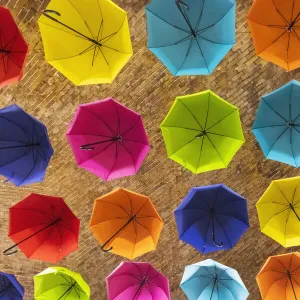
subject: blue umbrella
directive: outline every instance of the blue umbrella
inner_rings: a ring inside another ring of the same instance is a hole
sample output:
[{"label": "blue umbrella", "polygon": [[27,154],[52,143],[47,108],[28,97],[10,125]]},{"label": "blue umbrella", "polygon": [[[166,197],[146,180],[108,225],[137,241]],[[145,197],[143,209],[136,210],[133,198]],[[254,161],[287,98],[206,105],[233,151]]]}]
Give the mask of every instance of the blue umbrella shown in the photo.
[{"label": "blue umbrella", "polygon": [[1,272],[0,273],[0,299],[3,300],[22,300],[24,296],[24,289],[21,285],[17,280],[14,275],[9,274]]},{"label": "blue umbrella", "polygon": [[249,294],[237,271],[210,259],[192,265],[186,266],[180,286],[189,300],[246,300]]},{"label": "blue umbrella", "polygon": [[235,0],[211,0],[207,1],[203,0],[152,0],[146,7],[148,38],[148,47],[161,61],[170,71],[174,76],[187,75],[207,75],[211,73],[233,46],[235,43]]},{"label": "blue umbrella", "polygon": [[16,105],[12,105],[0,110],[0,174],[6,177],[8,181],[10,181],[18,186],[42,181],[44,177],[47,167],[53,152],[48,136],[46,127],[42,123],[25,112]]},{"label": "blue umbrella", "polygon": [[300,83],[294,80],[272,92],[262,97],[259,107],[257,111],[256,118],[252,128],[252,130],[266,158],[269,159],[285,163],[299,168],[300,162]]},{"label": "blue umbrella", "polygon": [[244,233],[249,227],[249,223],[247,207],[247,202],[244,198],[227,187],[221,184],[208,186],[192,188],[184,199],[175,211],[175,215],[179,237],[183,241],[191,245],[201,252],[204,253],[220,250],[232,249]]}]

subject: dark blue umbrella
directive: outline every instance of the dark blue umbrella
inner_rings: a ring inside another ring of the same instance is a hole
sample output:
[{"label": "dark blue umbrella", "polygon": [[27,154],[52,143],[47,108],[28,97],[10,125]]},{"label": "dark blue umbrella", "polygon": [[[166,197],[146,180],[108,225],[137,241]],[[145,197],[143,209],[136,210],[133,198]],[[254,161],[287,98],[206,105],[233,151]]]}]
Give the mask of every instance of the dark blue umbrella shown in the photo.
[{"label": "dark blue umbrella", "polygon": [[1,272],[0,273],[0,299],[3,300],[22,300],[24,296],[24,289],[21,285],[17,280],[14,275],[9,274]]},{"label": "dark blue umbrella", "polygon": [[8,181],[10,181],[18,186],[42,181],[45,175],[47,167],[53,152],[48,136],[46,127],[39,121],[25,112],[19,107],[16,105],[12,105],[0,110],[0,174],[6,177]]},{"label": "dark blue umbrella", "polygon": [[194,247],[201,252],[204,253],[233,248],[244,233],[249,227],[249,223],[247,205],[247,200],[224,185],[215,185],[193,188],[189,192],[179,206],[175,211],[175,216],[180,239]]}]

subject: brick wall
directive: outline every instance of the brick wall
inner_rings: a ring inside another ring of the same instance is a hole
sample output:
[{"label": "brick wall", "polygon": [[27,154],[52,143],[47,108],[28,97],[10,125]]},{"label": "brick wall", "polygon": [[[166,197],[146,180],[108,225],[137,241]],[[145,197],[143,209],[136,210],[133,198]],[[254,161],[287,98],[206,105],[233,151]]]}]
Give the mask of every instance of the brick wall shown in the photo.
[{"label": "brick wall", "polygon": [[[153,200],[165,223],[157,250],[140,258],[141,261],[148,261],[170,278],[172,300],[186,299],[179,288],[184,266],[207,258],[211,258],[237,269],[250,292],[250,300],[260,300],[259,292],[255,280],[255,276],[268,256],[285,252],[285,249],[264,235],[260,233],[255,204],[272,179],[294,176],[298,173],[297,169],[275,162],[265,160],[250,130],[259,100],[262,95],[294,79],[300,80],[300,74],[296,71],[289,73],[256,57],[246,22],[246,16],[251,4],[252,0],[237,0],[237,44],[210,77],[173,77],[147,49],[146,43],[145,0],[120,0],[116,2],[128,12],[134,55],[122,72],[111,85],[76,87],[44,61],[41,40],[37,24],[37,20],[48,1],[38,0],[0,0],[0,4],[8,7],[12,12],[26,39],[30,44],[30,53],[26,65],[24,78],[20,83],[0,89],[0,107],[16,103],[41,120],[48,127],[51,141],[55,151],[45,181],[41,184],[17,188],[9,184],[0,184],[0,239],[1,250],[12,244],[7,237],[8,223],[8,208],[33,191],[36,192],[62,196],[71,208],[81,219],[80,249],[62,261],[62,265],[81,273],[90,285],[92,290],[92,300],[106,300],[105,278],[121,261],[121,257],[102,253],[96,241],[87,227],[92,208],[93,200],[119,186],[147,195]],[[176,95],[183,95],[200,91],[210,89],[240,108],[241,116],[246,142],[227,169],[196,175],[184,170],[174,162],[167,158],[165,149],[159,126],[169,109]],[[89,173],[77,167],[65,137],[67,126],[79,104],[108,97],[112,96],[124,104],[142,114],[151,145],[151,151],[137,176],[105,183]],[[177,206],[191,187],[216,183],[224,183],[248,199],[251,228],[232,251],[221,252],[204,256],[189,246],[178,240],[173,212]],[[32,276],[48,266],[44,263],[28,260],[21,252],[12,257],[4,257],[0,255],[0,271],[15,273],[26,289],[26,300],[33,299],[33,285]]]}]

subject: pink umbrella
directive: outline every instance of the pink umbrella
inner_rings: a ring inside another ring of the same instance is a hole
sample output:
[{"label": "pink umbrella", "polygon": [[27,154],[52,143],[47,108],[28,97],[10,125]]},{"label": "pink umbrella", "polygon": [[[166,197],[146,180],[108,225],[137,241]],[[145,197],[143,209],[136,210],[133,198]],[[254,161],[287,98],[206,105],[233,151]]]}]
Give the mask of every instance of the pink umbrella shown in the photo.
[{"label": "pink umbrella", "polygon": [[70,126],[67,132],[67,137],[73,151],[77,164],[81,167],[93,173],[104,180],[109,180],[136,174],[142,163],[150,148],[145,130],[143,124],[141,116],[135,112],[127,108],[111,98],[87,104],[80,105]]},{"label": "pink umbrella", "polygon": [[106,279],[108,295],[108,300],[170,300],[169,282],[167,278],[155,269],[149,263],[133,262],[122,262]]}]

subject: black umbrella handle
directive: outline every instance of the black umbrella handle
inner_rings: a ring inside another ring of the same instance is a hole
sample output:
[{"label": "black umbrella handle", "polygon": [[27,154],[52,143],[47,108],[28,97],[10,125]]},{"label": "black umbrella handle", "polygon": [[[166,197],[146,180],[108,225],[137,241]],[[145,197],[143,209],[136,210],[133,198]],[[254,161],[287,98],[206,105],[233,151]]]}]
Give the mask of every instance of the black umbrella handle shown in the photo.
[{"label": "black umbrella handle", "polygon": [[101,250],[106,253],[112,250],[113,248],[114,247],[110,247],[110,248],[106,250],[104,249],[108,243],[110,243],[117,235],[133,221],[133,220],[138,216],[134,215],[117,231],[117,232],[111,237],[101,246]]},{"label": "black umbrella handle", "polygon": [[216,242],[215,235],[215,229],[214,220],[214,216],[215,212],[213,211],[211,218],[212,218],[212,238],[215,245],[216,246],[220,248],[224,246],[222,245],[225,243],[221,242],[221,243]]},{"label": "black umbrella handle", "polygon": [[38,231],[26,238],[14,245],[10,247],[3,251],[3,255],[8,256],[10,256],[17,253],[18,251],[19,250],[10,251],[15,248],[22,243],[28,240],[32,237],[43,231],[48,228],[55,225],[56,223],[60,221],[60,219],[58,219],[52,222],[48,225]]}]

